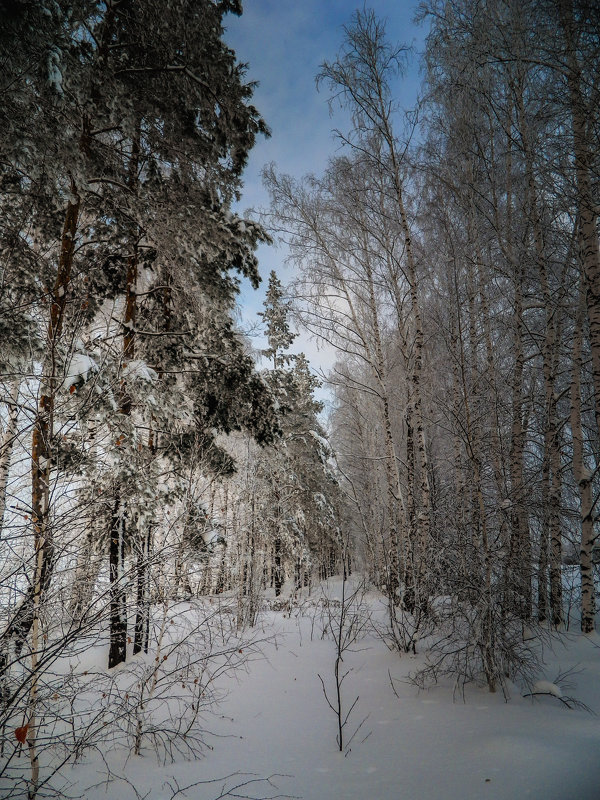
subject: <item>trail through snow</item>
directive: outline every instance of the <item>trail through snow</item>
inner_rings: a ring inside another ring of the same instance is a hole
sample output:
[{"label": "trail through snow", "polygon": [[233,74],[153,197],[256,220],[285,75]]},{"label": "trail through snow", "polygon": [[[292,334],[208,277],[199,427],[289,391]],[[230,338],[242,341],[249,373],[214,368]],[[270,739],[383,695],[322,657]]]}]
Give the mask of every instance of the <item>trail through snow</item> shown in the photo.
[{"label": "trail through snow", "polygon": [[[184,789],[177,797],[211,800],[224,788],[244,779],[184,787],[237,772],[256,779],[272,776],[277,789],[259,782],[240,789],[240,796],[259,798],[286,795],[312,800],[570,800],[600,799],[600,720],[581,709],[568,710],[556,696],[521,698],[516,687],[510,701],[475,687],[468,688],[465,700],[453,701],[451,686],[441,685],[421,693],[404,678],[421,664],[421,656],[397,655],[375,636],[364,638],[345,659],[343,667],[352,669],[342,688],[346,709],[358,695],[359,699],[347,725],[348,734],[367,716],[346,757],[336,749],[336,719],[326,703],[318,675],[332,688],[334,649],[331,639],[321,639],[322,626],[313,616],[291,616],[269,611],[259,621],[267,635],[277,631],[277,643],[266,646],[263,657],[252,660],[247,671],[237,673],[215,718],[206,718],[211,749],[201,761],[160,766],[152,755],[110,761],[113,770],[121,770],[131,785],[118,781],[86,791],[87,800],[143,798],[159,800],[173,796],[169,786]],[[576,685],[570,694],[600,713],[600,638],[573,635],[546,654],[545,676],[539,678],[547,682],[561,671],[577,666]],[[73,769],[71,776],[80,786],[92,784],[93,762]],[[397,697],[391,687],[388,672],[393,676]]]}]

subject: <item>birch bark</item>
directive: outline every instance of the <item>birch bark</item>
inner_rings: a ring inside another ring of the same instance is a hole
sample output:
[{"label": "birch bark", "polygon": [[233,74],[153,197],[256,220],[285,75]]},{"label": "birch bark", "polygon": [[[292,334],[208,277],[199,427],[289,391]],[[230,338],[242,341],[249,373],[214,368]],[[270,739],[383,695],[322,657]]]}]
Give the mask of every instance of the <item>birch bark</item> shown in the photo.
[{"label": "birch bark", "polygon": [[585,311],[585,291],[582,284],[580,295],[580,302],[575,324],[573,343],[571,380],[571,397],[570,420],[573,444],[572,459],[572,467],[579,494],[581,535],[580,544],[580,568],[581,590],[581,629],[584,634],[592,633],[595,628],[595,591],[593,575],[592,550],[594,539],[592,475],[585,462],[584,437],[582,421],[581,376],[583,366],[583,323]]},{"label": "birch bark", "polygon": [[2,441],[0,445],[0,535],[1,535],[6,507],[6,498],[8,479],[12,452],[17,435],[18,425],[18,411],[19,413],[18,401],[21,382],[19,378],[12,383],[10,392],[10,396],[7,403],[8,409],[8,413],[6,425],[2,437]]}]

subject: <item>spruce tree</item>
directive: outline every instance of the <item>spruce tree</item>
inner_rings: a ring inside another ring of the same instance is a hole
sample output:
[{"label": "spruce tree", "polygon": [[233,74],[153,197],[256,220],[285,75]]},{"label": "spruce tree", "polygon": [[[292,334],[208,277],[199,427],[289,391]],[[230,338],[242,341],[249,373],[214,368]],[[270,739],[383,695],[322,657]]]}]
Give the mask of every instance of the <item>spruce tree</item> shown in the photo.
[{"label": "spruce tree", "polygon": [[339,534],[337,527],[339,497],[337,483],[328,462],[331,454],[325,433],[318,419],[324,405],[313,396],[322,383],[311,373],[305,354],[290,354],[289,348],[297,336],[290,330],[289,317],[292,305],[284,300],[284,289],[273,270],[269,278],[269,285],[261,315],[265,323],[265,332],[269,347],[261,352],[272,361],[274,367],[264,375],[278,403],[281,437],[259,462],[259,472],[266,482],[265,511],[271,527],[273,559],[273,583],[276,596],[281,593],[286,573],[285,564],[293,565],[295,585],[299,588],[315,561],[319,564],[319,571],[322,577],[326,575],[335,559]]},{"label": "spruce tree", "polygon": [[272,270],[269,277],[269,283],[264,304],[264,311],[259,313],[265,323],[265,333],[269,347],[263,351],[263,355],[272,360],[274,370],[293,361],[294,357],[286,353],[288,349],[294,342],[296,335],[290,331],[288,317],[290,310],[290,303],[283,300],[284,296],[283,288],[274,270]]}]

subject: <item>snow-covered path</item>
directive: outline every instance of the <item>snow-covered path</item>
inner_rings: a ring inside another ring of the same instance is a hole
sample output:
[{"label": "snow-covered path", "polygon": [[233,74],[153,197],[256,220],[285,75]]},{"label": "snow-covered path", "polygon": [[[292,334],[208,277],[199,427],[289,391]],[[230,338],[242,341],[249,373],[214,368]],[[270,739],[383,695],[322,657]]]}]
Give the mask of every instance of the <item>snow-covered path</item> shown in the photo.
[{"label": "snow-covered path", "polygon": [[[600,721],[585,712],[567,709],[553,698],[542,697],[534,702],[518,697],[505,704],[502,696],[475,689],[469,690],[466,703],[453,701],[447,688],[441,687],[420,693],[412,686],[395,681],[398,699],[391,690],[387,670],[399,678],[415,667],[415,661],[406,655],[400,660],[375,639],[364,650],[351,656],[354,669],[344,687],[348,705],[357,695],[361,696],[351,718],[357,725],[365,715],[369,715],[346,758],[336,750],[334,716],[326,706],[317,673],[330,677],[334,658],[332,642],[304,642],[302,646],[290,634],[284,644],[234,689],[224,710],[235,718],[234,728],[240,737],[227,744],[228,762],[243,771],[286,773],[295,776],[278,784],[287,792],[311,800],[351,800],[404,798],[408,800],[512,800],[525,797],[535,800],[574,800],[600,797]],[[599,652],[583,640],[569,656],[581,662],[588,653],[590,669],[582,674],[577,694],[592,704],[594,694],[600,701]]]},{"label": "snow-covered path", "polygon": [[[501,694],[491,695],[483,689],[469,688],[465,701],[453,702],[451,689],[442,685],[422,693],[402,679],[419,664],[419,658],[394,654],[376,637],[361,641],[357,652],[346,655],[345,665],[353,668],[344,685],[346,708],[358,694],[360,698],[348,724],[348,736],[368,714],[346,757],[337,750],[335,717],[325,702],[318,674],[331,686],[334,658],[333,642],[321,639],[318,625],[311,640],[311,619],[293,619],[270,612],[262,619],[266,636],[278,629],[278,645],[267,644],[264,659],[253,660],[248,672],[238,673],[216,720],[207,720],[212,748],[203,761],[158,767],[151,757],[129,759],[125,773],[141,797],[158,800],[173,796],[165,781],[180,787],[235,772],[248,773],[260,778],[278,774],[274,781],[280,794],[312,800],[519,800],[595,800],[600,797],[600,719],[581,710],[569,710],[553,697],[526,699],[515,695],[507,704]],[[546,679],[577,665],[576,686],[571,694],[600,712],[600,640],[573,636],[566,646],[546,655]],[[117,796],[122,800],[136,796],[130,787],[114,784],[87,794],[88,800]],[[177,797],[210,800],[220,795],[221,783],[192,787]],[[278,790],[258,782],[240,791],[240,796],[273,797]],[[390,686],[388,670],[393,676],[397,697]]]}]

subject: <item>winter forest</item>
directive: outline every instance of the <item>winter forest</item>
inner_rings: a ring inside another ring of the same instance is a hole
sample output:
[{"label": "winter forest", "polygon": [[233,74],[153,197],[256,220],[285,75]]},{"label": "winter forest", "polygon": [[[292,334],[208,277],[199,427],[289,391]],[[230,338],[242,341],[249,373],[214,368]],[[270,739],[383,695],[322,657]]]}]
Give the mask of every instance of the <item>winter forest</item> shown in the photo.
[{"label": "winter forest", "polygon": [[[343,118],[325,170],[298,180],[277,163],[263,169],[271,207],[243,214],[244,169],[254,142],[269,136],[269,121],[253,103],[254,86],[225,36],[229,18],[242,14],[241,0],[2,0],[0,9],[0,797],[128,800],[345,798],[593,800],[599,794],[600,641],[594,623],[599,582],[600,410],[600,8],[594,0],[427,0],[414,9],[426,33],[418,107],[402,108],[396,94],[413,53],[388,36],[385,20],[366,7],[349,14],[337,45],[315,76],[318,91]],[[239,286],[261,282],[256,247],[277,242],[287,269],[270,273],[260,318],[266,346],[258,349],[240,325]],[[301,332],[335,352],[333,367],[319,376],[295,345]]]}]

